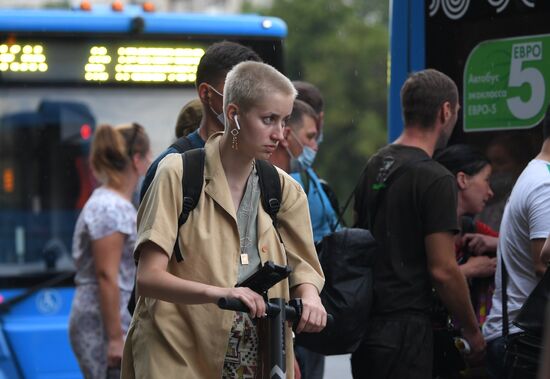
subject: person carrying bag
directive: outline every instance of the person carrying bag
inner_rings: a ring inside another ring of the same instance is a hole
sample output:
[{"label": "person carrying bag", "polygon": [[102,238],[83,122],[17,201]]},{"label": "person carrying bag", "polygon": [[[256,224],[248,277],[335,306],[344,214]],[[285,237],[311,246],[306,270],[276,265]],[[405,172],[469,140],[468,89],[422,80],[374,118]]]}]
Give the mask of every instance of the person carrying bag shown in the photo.
[{"label": "person carrying bag", "polygon": [[506,284],[507,286],[507,272],[503,260],[501,260],[503,271],[502,279],[503,283],[503,288],[502,295],[503,301],[503,334],[506,338],[505,368],[509,379],[520,379],[536,378],[542,350],[542,340],[544,329],[545,312],[550,295],[550,270],[547,270],[542,278],[527,299],[521,308],[519,313],[512,323],[523,331],[522,332],[509,335],[508,325]]}]

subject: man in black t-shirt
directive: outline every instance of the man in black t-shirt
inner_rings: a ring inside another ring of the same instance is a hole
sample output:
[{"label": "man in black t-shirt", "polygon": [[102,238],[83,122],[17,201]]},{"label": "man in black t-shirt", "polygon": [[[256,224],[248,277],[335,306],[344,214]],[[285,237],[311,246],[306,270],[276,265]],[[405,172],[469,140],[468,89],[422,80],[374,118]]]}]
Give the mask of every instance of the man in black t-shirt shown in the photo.
[{"label": "man in black t-shirt", "polygon": [[[433,286],[450,312],[463,328],[463,336],[471,346],[473,359],[481,359],[485,346],[470,302],[467,284],[456,263],[454,252],[454,235],[458,230],[456,209],[457,191],[454,176],[431,158],[435,149],[446,145],[456,122],[459,109],[457,87],[450,78],[438,71],[429,69],[411,75],[400,90],[405,128],[400,137],[392,144],[381,149],[369,160],[355,195],[356,226],[371,229],[381,249],[374,270],[374,302],[367,332],[361,346],[352,356],[352,367],[354,378],[431,378],[433,349],[430,309],[432,302],[431,293]],[[376,199],[376,206],[367,200]]]}]

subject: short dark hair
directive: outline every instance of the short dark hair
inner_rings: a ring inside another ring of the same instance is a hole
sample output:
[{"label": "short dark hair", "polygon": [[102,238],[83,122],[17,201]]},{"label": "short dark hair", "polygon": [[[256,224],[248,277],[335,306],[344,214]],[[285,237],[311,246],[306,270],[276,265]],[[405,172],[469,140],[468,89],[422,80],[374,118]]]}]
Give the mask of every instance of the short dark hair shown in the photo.
[{"label": "short dark hair", "polygon": [[210,84],[223,82],[227,73],[236,65],[244,61],[255,61],[260,62],[262,61],[258,54],[251,49],[238,43],[227,41],[222,41],[211,45],[202,57],[197,68],[196,79],[196,87],[205,82]]},{"label": "short dark hair", "polygon": [[321,91],[314,85],[308,82],[302,81],[292,81],[293,84],[298,92],[297,99],[305,102],[311,106],[318,115],[324,110],[324,100]]},{"label": "short dark hair", "polygon": [[543,122],[543,137],[545,140],[549,138],[550,138],[550,103],[546,111]]},{"label": "short dark hair", "polygon": [[476,175],[485,167],[491,163],[488,157],[478,149],[470,145],[462,144],[455,144],[438,151],[434,155],[434,159],[455,175],[460,172],[462,172],[470,176]]},{"label": "short dark hair", "polygon": [[405,126],[416,125],[426,128],[431,128],[435,121],[439,110],[442,104],[448,101],[453,109],[453,111],[458,101],[458,90],[453,80],[446,75],[434,69],[428,69],[411,74],[405,82],[401,89],[401,100],[403,119]]},{"label": "short dark hair", "polygon": [[303,127],[303,116],[309,116],[313,118],[313,119],[317,121],[318,116],[314,109],[306,102],[301,100],[295,99],[294,102],[292,112],[287,122],[287,126],[291,127],[295,132]]}]

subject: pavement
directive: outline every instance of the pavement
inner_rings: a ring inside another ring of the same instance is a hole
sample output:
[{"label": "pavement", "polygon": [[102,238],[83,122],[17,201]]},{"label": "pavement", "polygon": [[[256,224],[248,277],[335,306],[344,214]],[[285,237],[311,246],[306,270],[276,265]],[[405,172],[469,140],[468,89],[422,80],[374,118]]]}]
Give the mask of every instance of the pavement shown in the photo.
[{"label": "pavement", "polygon": [[325,370],[323,379],[352,379],[351,369],[350,362],[350,353],[345,355],[327,356],[325,362]]}]

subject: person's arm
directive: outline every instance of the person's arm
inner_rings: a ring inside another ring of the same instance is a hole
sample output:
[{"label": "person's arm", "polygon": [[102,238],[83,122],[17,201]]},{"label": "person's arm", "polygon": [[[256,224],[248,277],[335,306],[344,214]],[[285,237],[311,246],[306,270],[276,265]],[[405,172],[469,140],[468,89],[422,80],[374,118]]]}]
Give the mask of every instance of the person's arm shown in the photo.
[{"label": "person's arm", "polygon": [[534,273],[540,279],[546,271],[546,265],[543,260],[541,254],[545,241],[549,235],[550,225],[550,207],[547,206],[550,199],[550,188],[547,184],[536,186],[528,196],[527,209],[526,211],[529,237],[531,254],[534,266]]},{"label": "person's arm", "polygon": [[291,298],[301,298],[303,305],[302,317],[301,318],[296,329],[296,333],[306,332],[310,333],[319,332],[326,326],[327,314],[321,302],[319,294],[316,287],[312,284],[308,283],[303,283],[291,289]]},{"label": "person's arm", "polygon": [[444,304],[450,312],[457,320],[463,328],[463,335],[471,346],[473,359],[480,359],[485,348],[485,342],[479,328],[470,299],[468,286],[456,263],[454,251],[454,236],[448,232],[438,232],[427,235],[425,239],[428,269],[432,279],[435,288]]},{"label": "person's arm", "polygon": [[547,265],[550,261],[550,235],[545,241],[540,253],[540,260]]},{"label": "person's arm", "polygon": [[241,300],[249,309],[251,317],[263,317],[265,313],[265,303],[262,296],[245,287],[227,288],[218,287],[180,278],[166,271],[169,260],[168,256],[161,247],[149,241],[139,245],[139,260],[137,274],[137,284],[140,296],[154,298],[172,303],[195,304],[216,303],[222,296]]},{"label": "person's arm", "polygon": [[465,247],[474,255],[492,254],[492,255],[496,254],[497,247],[498,243],[498,237],[495,237],[478,233],[466,233],[462,238],[462,242]]},{"label": "person's arm", "polygon": [[497,259],[493,257],[490,257],[483,255],[479,256],[472,256],[463,264],[459,266],[462,273],[467,279],[476,278],[481,278],[490,277],[494,275],[496,271]]},{"label": "person's arm", "polygon": [[545,239],[532,239],[531,242],[531,252],[534,265],[535,269],[535,273],[538,278],[542,278],[542,277],[546,271],[547,266],[542,258],[542,250],[545,243]]},{"label": "person's arm", "polygon": [[92,241],[91,245],[91,249],[94,260],[95,273],[98,279],[100,308],[104,327],[107,334],[108,343],[107,362],[109,367],[115,367],[120,365],[124,343],[120,317],[120,293],[118,285],[118,276],[123,247],[126,236],[118,231],[105,237]]}]

